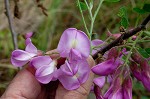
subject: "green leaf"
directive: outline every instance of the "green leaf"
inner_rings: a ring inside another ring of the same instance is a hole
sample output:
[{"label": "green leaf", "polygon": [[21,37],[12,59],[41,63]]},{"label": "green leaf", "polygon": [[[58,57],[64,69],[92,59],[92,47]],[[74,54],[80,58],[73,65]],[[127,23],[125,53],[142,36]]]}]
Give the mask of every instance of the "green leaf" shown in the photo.
[{"label": "green leaf", "polygon": [[119,2],[121,0],[105,0],[103,1],[110,2]]},{"label": "green leaf", "polygon": [[146,48],[145,50],[150,56],[150,48]]},{"label": "green leaf", "polygon": [[144,31],[144,35],[149,36],[150,38],[150,31]]},{"label": "green leaf", "polygon": [[144,49],[140,48],[139,47],[138,52],[145,58],[149,58],[150,56]]},{"label": "green leaf", "polygon": [[126,7],[124,6],[120,8],[118,14],[117,15],[122,18],[123,17],[127,17],[126,11]]},{"label": "green leaf", "polygon": [[80,3],[81,10],[85,11],[86,10],[88,9],[86,4],[83,2],[79,2],[78,7]]},{"label": "green leaf", "polygon": [[137,7],[133,8],[133,11],[137,13],[142,14],[146,13],[146,11]]},{"label": "green leaf", "polygon": [[127,15],[127,11],[125,6],[124,6],[120,8],[118,14],[117,14],[120,18],[121,16],[121,20],[120,23],[123,27],[127,28],[129,24],[129,23]]},{"label": "green leaf", "polygon": [[150,4],[144,4],[143,9],[144,11],[149,12],[150,12]]},{"label": "green leaf", "polygon": [[121,21],[121,25],[125,28],[127,28],[129,24],[128,20],[126,18],[122,18]]}]

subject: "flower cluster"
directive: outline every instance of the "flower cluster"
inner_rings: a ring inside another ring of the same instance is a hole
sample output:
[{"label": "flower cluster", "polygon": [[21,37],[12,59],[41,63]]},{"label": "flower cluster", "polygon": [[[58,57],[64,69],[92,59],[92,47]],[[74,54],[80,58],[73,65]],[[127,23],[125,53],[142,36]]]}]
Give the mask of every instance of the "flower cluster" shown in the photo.
[{"label": "flower cluster", "polygon": [[62,64],[58,70],[57,65],[57,60],[52,60],[52,58],[50,56],[46,55],[40,55],[38,50],[37,49],[32,43],[30,38],[32,35],[32,33],[28,33],[26,36],[26,46],[25,50],[15,50],[12,52],[11,61],[14,66],[19,67],[20,67],[28,63],[29,63],[30,66],[34,67],[36,71],[35,74],[36,79],[41,83],[46,84],[50,82],[58,79],[64,87],[65,88],[69,90],[77,89],[80,85],[84,83],[88,78],[90,70],[89,65],[86,59],[89,57],[90,51],[90,42],[88,38],[85,33],[81,31],[74,28],[70,28],[66,30],[65,30],[61,37],[58,45],[57,50],[60,56],[58,56],[66,59],[64,63],[65,64]]},{"label": "flower cluster", "polygon": [[130,66],[132,72],[134,76],[137,80],[141,81],[145,88],[149,91],[150,91],[150,66],[147,59],[142,58],[138,53],[134,53],[132,56],[132,58]]},{"label": "flower cluster", "polygon": [[[126,54],[127,54],[126,49],[123,49],[120,53],[119,50],[115,47],[111,49],[109,50],[111,51],[106,52],[103,57],[106,59],[102,62],[98,64],[91,69],[94,73],[100,76],[100,77],[95,78],[93,81],[96,87],[99,87],[101,89],[103,88],[105,83],[108,83],[110,86],[108,90],[106,91],[104,95],[100,92],[96,90],[99,88],[95,88],[95,92],[97,99],[132,99],[132,80],[130,76],[129,69],[127,68],[123,69],[123,63],[122,56]],[[107,77],[107,82],[106,80]]]},{"label": "flower cluster", "polygon": [[[40,51],[32,44],[31,39],[32,33],[30,33],[26,34],[26,46],[25,50],[15,50],[12,52],[11,61],[14,66],[19,67],[23,66],[28,63],[28,65],[34,68],[35,68],[35,78],[41,83],[46,84],[50,82],[51,81],[59,80],[64,87],[68,90],[73,90],[79,88],[81,84],[85,83],[89,76],[90,71],[91,71],[100,77],[95,77],[93,81],[94,85],[94,91],[97,98],[98,99],[132,99],[132,79],[130,75],[133,74],[133,76],[143,84],[146,89],[150,91],[150,67],[147,59],[142,58],[139,54],[133,54],[131,58],[129,58],[128,62],[130,62],[130,66],[124,62],[123,57],[127,55],[128,53],[125,49],[121,50],[116,47],[111,48],[111,49],[104,54],[102,58],[102,62],[99,63],[95,66],[94,66],[90,69],[87,59],[91,53],[91,55],[96,54],[97,50],[101,50],[101,46],[106,43],[101,40],[95,39],[97,40],[90,41],[85,33],[81,31],[74,28],[69,28],[64,31],[62,35],[58,44],[57,51],[59,55],[57,58],[53,59],[48,55],[42,55]],[[100,93],[102,92],[98,90],[103,88],[106,83],[110,85],[109,86],[108,90],[104,93]],[[63,58],[63,64],[59,67],[58,68],[59,63],[58,60]]]}]

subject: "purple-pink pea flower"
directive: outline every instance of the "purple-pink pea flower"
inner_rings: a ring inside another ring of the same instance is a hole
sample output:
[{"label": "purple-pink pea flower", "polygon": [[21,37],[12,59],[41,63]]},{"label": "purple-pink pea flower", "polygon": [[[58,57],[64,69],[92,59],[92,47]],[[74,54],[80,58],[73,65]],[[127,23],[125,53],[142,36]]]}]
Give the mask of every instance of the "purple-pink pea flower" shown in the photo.
[{"label": "purple-pink pea flower", "polygon": [[11,56],[11,60],[12,64],[16,67],[20,67],[24,65],[29,62],[32,58],[38,55],[38,50],[37,49],[32,43],[30,38],[27,38],[26,41],[26,46],[25,51],[23,50],[18,49],[13,51]]},{"label": "purple-pink pea flower", "polygon": [[[107,36],[109,37],[113,37],[111,38],[116,39],[120,37],[121,35],[121,33],[112,34],[108,29]],[[132,38],[132,40],[136,40],[137,36],[133,35]]]},{"label": "purple-pink pea flower", "polygon": [[106,61],[103,62],[93,67],[92,66],[92,71],[96,74],[102,76],[106,76],[114,72],[116,69],[122,62],[121,58],[119,57],[119,53],[117,49],[116,48],[112,48],[108,53],[108,54],[104,56],[107,57]]},{"label": "purple-pink pea flower", "polygon": [[117,76],[118,77],[114,78],[113,82],[112,82],[110,87],[106,93],[104,95],[104,99],[132,99],[132,81],[130,76],[125,77],[125,79],[121,78],[123,77]]},{"label": "purple-pink pea flower", "polygon": [[54,74],[57,69],[56,67],[57,63],[54,59],[53,61],[49,56],[38,56],[34,58],[33,58],[30,63],[30,65],[34,67],[36,71],[35,74],[35,78],[41,83],[46,84],[50,82],[52,80],[56,80],[56,77],[55,79]]},{"label": "purple-pink pea flower", "polygon": [[58,79],[64,87],[65,89],[69,90],[73,90],[79,88],[81,84],[82,84],[88,79],[90,70],[89,65],[87,62],[87,61],[80,60],[76,62],[72,63],[69,63],[66,59],[65,64],[63,64],[56,72],[58,73],[55,73],[55,77],[58,78]]},{"label": "purple-pink pea flower", "polygon": [[[135,55],[135,52],[132,56],[132,59],[134,60],[131,61],[130,68],[134,76],[137,80],[141,81],[145,88],[149,91],[150,91],[150,66],[147,60],[143,58],[138,54],[136,53]],[[139,67],[138,65],[139,63]]]},{"label": "purple-pink pea flower", "polygon": [[60,54],[61,57],[69,57],[70,51],[71,53],[71,49],[72,49],[80,54],[81,54],[82,58],[87,58],[89,56],[90,52],[90,41],[85,33],[81,31],[74,28],[69,28],[65,30],[62,35],[59,42],[57,49]]},{"label": "purple-pink pea flower", "polygon": [[87,60],[86,60],[90,54],[90,41],[85,33],[81,31],[74,28],[69,28],[64,31],[61,37],[57,48],[58,53],[59,51],[60,57],[65,57],[67,58],[65,62],[57,71],[56,75],[55,75],[66,89],[71,90],[76,89],[88,79],[89,74],[90,70]]}]

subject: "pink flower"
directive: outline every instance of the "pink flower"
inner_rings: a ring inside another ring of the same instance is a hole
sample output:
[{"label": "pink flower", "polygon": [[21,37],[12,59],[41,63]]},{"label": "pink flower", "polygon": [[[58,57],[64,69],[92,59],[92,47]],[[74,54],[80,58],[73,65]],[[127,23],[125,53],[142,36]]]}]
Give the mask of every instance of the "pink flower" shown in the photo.
[{"label": "pink flower", "polygon": [[30,38],[27,38],[26,41],[26,46],[25,51],[23,50],[18,49],[13,51],[11,57],[11,62],[14,66],[19,67],[23,66],[24,65],[29,62],[32,58],[38,55],[38,50],[37,49],[32,43]]},{"label": "pink flower", "polygon": [[65,64],[63,64],[60,68],[59,70],[58,68],[56,75],[55,73],[55,78],[58,78],[61,83],[64,87],[65,88],[68,90],[73,90],[79,88],[81,84],[82,84],[88,79],[90,70],[89,66],[87,62],[88,61],[82,60],[80,60],[76,62],[70,63],[69,63],[66,59]]},{"label": "pink flower", "polygon": [[[150,91],[150,66],[147,60],[143,58],[138,54],[133,53],[135,54],[132,55],[132,59],[134,60],[131,61],[130,68],[134,76],[137,80],[141,81],[145,88]],[[139,63],[140,66],[138,66]]]},{"label": "pink flower", "polygon": [[107,58],[106,61],[103,62],[93,67],[92,66],[92,71],[96,74],[102,76],[106,76],[114,72],[118,66],[122,63],[120,56],[119,58],[119,53],[116,48],[112,48],[108,53],[107,57],[106,55],[105,55]]},{"label": "pink flower", "polygon": [[90,70],[89,66],[86,59],[87,59],[90,54],[90,42],[88,38],[85,34],[85,33],[81,31],[74,28],[69,28],[64,31],[60,39],[57,49],[60,55],[60,57],[64,57],[67,58],[64,64],[57,70],[55,74],[55,78],[58,78],[61,83],[67,90],[71,90],[79,88],[81,84],[83,84],[88,78]]},{"label": "pink flower", "polygon": [[115,78],[114,79],[110,87],[106,93],[104,95],[104,99],[132,99],[132,81],[130,76],[125,77],[125,78],[122,82],[122,77],[119,76]]},{"label": "pink flower", "polygon": [[57,69],[56,67],[57,63],[54,59],[53,61],[49,56],[37,56],[39,57],[35,57],[35,58],[31,60],[30,65],[34,67],[36,69],[35,76],[38,81],[44,84],[46,84],[50,82],[52,80],[57,80],[54,78],[54,74]]},{"label": "pink flower", "polygon": [[83,58],[87,58],[89,56],[90,52],[90,42],[86,34],[83,32],[74,28],[68,28],[70,29],[66,29],[63,33],[60,39],[57,49],[60,54],[61,57],[69,57],[69,55],[72,49],[80,54]]}]

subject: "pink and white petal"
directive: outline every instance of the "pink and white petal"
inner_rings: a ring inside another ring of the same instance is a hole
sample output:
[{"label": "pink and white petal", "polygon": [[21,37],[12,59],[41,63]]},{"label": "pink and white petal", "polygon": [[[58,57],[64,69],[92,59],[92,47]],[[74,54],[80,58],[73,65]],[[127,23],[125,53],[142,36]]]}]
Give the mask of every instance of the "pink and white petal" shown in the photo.
[{"label": "pink and white petal", "polygon": [[56,69],[55,65],[51,66],[53,65],[49,66],[51,65],[45,65],[41,66],[41,67],[37,69],[35,74],[37,75],[35,76],[45,76],[53,73]]},{"label": "pink and white petal", "polygon": [[33,67],[37,69],[40,68],[41,66],[48,65],[52,62],[52,59],[48,56],[39,56],[35,57],[35,58],[31,60],[30,64],[32,65],[30,66],[35,66]]},{"label": "pink and white petal", "polygon": [[12,57],[11,58],[11,63],[16,67],[21,67],[27,63],[28,63],[28,59],[27,61],[23,61],[17,60]]},{"label": "pink and white petal", "polygon": [[64,87],[64,88],[68,90],[72,90],[76,89],[80,87],[80,84],[76,76],[69,76],[65,75],[67,76],[59,76],[59,78],[58,78],[61,83]]},{"label": "pink and white petal", "polygon": [[76,34],[77,29],[73,28],[69,28],[65,30],[62,35],[59,42],[57,49],[60,54],[61,57],[68,57],[71,49],[72,48],[74,44],[73,44],[75,40],[76,35],[77,33]]},{"label": "pink and white petal", "polygon": [[113,57],[112,59],[107,60],[93,67],[92,68],[91,70],[96,74],[98,75],[105,76],[113,72],[115,69],[116,68],[113,68],[117,66],[114,66],[114,62],[115,61]]},{"label": "pink and white petal", "polygon": [[77,31],[76,35],[77,33],[75,40],[76,38],[76,45],[75,49],[76,49],[80,52],[83,57],[87,58],[89,56],[90,52],[90,41],[86,34],[83,32],[79,30],[77,30]]},{"label": "pink and white petal", "polygon": [[132,78],[129,76],[127,76],[124,81],[123,84],[123,93],[124,99],[132,99]]},{"label": "pink and white petal", "polygon": [[74,74],[70,65],[72,64],[69,64],[67,60],[66,59],[65,64],[63,64],[60,68],[63,73],[62,74],[64,75],[73,76]]},{"label": "pink and white petal", "polygon": [[104,86],[105,82],[105,76],[101,76],[101,77],[96,78],[92,81],[101,88]]},{"label": "pink and white petal", "polygon": [[29,55],[31,54],[27,52],[22,50],[14,50],[12,53],[12,58],[19,61],[29,61],[32,57],[32,55]]},{"label": "pink and white petal", "polygon": [[125,99],[123,98],[122,89],[121,88],[119,89],[115,92],[111,93],[111,95],[107,98],[110,99]]},{"label": "pink and white petal", "polygon": [[82,84],[85,82],[86,82],[87,78],[88,79],[90,72],[90,68],[88,62],[85,60],[81,60],[83,61],[79,61],[78,65],[79,63],[79,67],[77,73],[75,74],[77,77],[81,85]]},{"label": "pink and white petal", "polygon": [[37,55],[37,51],[38,52],[36,47],[31,43],[27,44],[27,45],[25,49],[25,51],[30,52],[28,53],[32,53],[36,55]]},{"label": "pink and white petal", "polygon": [[66,59],[65,64],[63,64],[60,68],[62,73],[60,74],[71,76],[75,75],[77,73],[78,69],[79,66],[78,66],[77,62],[71,63],[69,63]]},{"label": "pink and white petal", "polygon": [[53,78],[53,74],[48,74],[50,75],[42,76],[37,76],[35,75],[36,78],[40,83],[45,84],[49,83],[52,79]]},{"label": "pink and white petal", "polygon": [[82,58],[81,53],[75,49],[72,48],[69,55],[70,63],[72,61],[81,60]]},{"label": "pink and white petal", "polygon": [[92,46],[98,46],[102,44],[103,42],[104,44],[104,41],[97,39],[91,41]]},{"label": "pink and white petal", "polygon": [[32,43],[31,39],[29,38],[28,37],[25,41],[26,46],[31,43]]}]

